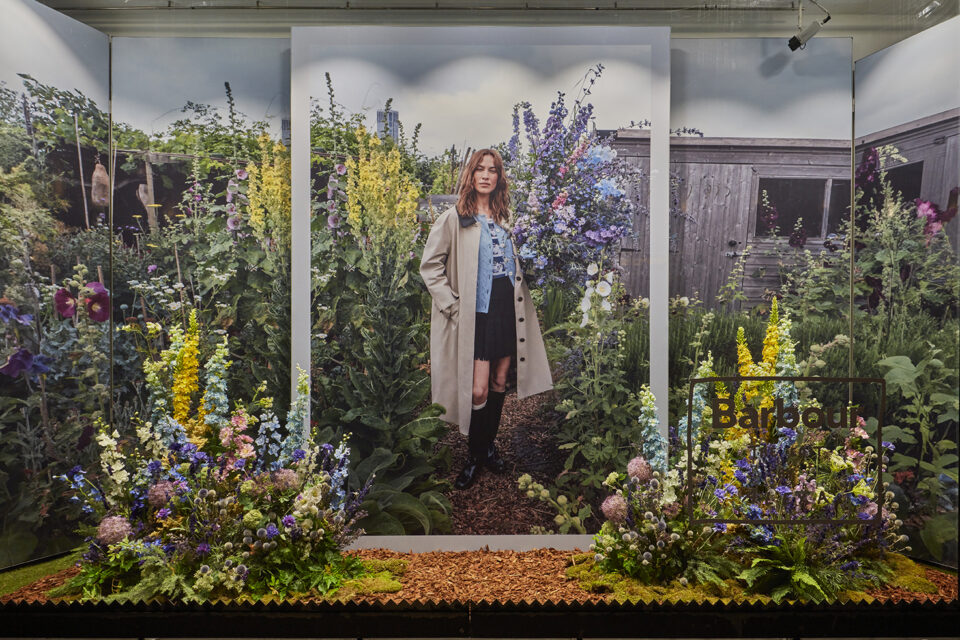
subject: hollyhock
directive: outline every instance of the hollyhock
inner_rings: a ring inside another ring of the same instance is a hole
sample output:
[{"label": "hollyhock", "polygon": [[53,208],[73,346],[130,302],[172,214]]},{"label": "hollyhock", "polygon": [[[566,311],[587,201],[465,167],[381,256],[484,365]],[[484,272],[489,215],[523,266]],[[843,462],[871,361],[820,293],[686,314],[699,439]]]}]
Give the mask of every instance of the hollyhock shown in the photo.
[{"label": "hollyhock", "polygon": [[76,313],[76,300],[69,290],[61,288],[55,292],[54,297],[55,307],[57,311],[62,317],[67,318],[74,317]]},{"label": "hollyhock", "polygon": [[85,285],[87,289],[93,292],[93,295],[85,298],[85,303],[88,314],[91,319],[96,322],[103,322],[109,319],[110,313],[110,303],[109,294],[105,287],[99,282],[90,282]]}]

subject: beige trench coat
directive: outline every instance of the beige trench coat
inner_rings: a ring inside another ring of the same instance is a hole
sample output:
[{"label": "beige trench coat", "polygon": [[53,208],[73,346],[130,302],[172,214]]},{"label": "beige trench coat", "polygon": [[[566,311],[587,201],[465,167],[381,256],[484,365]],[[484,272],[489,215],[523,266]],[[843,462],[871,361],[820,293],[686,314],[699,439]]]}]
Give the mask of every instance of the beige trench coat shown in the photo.
[{"label": "beige trench coat", "polygon": [[[450,423],[457,424],[464,435],[468,435],[472,403],[474,337],[479,251],[481,229],[473,218],[461,218],[453,206],[438,217],[432,226],[424,250],[420,267],[420,273],[432,297],[430,342],[432,399],[447,410],[441,418]],[[534,306],[520,268],[519,260],[515,256],[516,278],[514,283],[517,345],[517,369],[518,397],[522,398],[552,389],[552,378]]]}]

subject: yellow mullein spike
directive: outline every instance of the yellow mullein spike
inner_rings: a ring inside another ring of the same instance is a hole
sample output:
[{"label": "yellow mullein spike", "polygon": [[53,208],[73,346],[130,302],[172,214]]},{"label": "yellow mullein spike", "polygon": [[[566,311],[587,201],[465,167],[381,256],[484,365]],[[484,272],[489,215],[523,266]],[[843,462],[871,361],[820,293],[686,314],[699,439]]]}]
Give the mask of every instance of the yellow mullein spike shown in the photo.
[{"label": "yellow mullein spike", "polygon": [[174,373],[173,392],[173,404],[174,418],[186,428],[189,421],[193,396],[199,389],[199,328],[195,308],[190,314],[188,330],[183,340],[183,345],[177,355]]},{"label": "yellow mullein spike", "polygon": [[772,301],[770,315],[763,344],[762,361],[765,370],[771,375],[774,373],[778,354],[779,342],[779,316],[777,299],[774,297]]}]

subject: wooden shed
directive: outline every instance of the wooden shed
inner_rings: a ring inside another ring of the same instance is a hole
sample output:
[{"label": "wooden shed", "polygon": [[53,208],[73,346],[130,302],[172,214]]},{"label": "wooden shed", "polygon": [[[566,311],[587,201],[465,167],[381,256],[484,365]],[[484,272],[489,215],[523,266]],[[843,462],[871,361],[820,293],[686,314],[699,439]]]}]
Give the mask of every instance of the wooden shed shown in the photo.
[{"label": "wooden shed", "polygon": [[[716,306],[716,299],[748,245],[753,249],[746,256],[741,287],[749,307],[762,300],[766,290],[779,287],[778,261],[788,259],[795,250],[787,246],[787,239],[799,219],[807,231],[806,247],[821,246],[849,203],[851,156],[851,141],[750,138],[676,138],[671,139],[670,296],[698,297],[708,307]],[[648,268],[645,261],[648,223],[637,229],[636,241],[624,245],[621,260],[627,270],[626,280],[631,294],[643,295]],[[619,131],[616,145],[622,156],[645,168],[649,167],[649,132]],[[763,191],[780,212],[778,236],[758,215]],[[639,185],[645,192],[649,185]]]},{"label": "wooden shed", "polygon": [[[953,109],[857,138],[856,145],[858,162],[867,148],[891,145],[897,149],[903,160],[897,161],[887,169],[888,178],[903,194],[906,199],[919,198],[933,202],[942,208],[946,208],[950,190],[960,185],[960,109]],[[955,252],[960,250],[960,219],[955,219],[945,227]]]}]

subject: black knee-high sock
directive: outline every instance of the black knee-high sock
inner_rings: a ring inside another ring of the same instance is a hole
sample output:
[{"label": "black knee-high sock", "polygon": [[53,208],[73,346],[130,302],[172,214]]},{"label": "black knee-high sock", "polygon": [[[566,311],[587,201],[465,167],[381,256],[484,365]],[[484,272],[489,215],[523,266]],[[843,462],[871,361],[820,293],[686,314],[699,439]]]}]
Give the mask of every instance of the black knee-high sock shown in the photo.
[{"label": "black knee-high sock", "polygon": [[471,456],[481,459],[485,458],[488,444],[487,435],[487,420],[489,405],[489,400],[481,409],[472,409],[468,438],[468,449]]},{"label": "black knee-high sock", "polygon": [[486,424],[486,440],[488,445],[493,443],[499,429],[506,392],[501,392],[490,390],[488,393],[488,398],[486,408],[488,412]]}]

